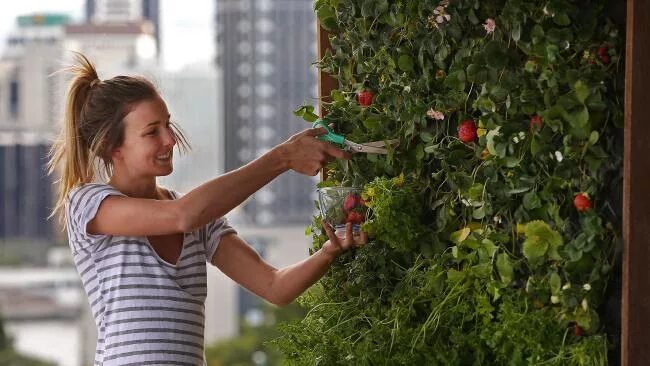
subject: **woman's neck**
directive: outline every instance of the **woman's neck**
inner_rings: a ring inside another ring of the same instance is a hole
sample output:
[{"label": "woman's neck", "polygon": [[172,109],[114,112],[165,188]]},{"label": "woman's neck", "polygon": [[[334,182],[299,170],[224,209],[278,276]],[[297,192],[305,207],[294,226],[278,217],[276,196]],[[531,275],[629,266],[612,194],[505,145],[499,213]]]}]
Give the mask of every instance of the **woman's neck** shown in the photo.
[{"label": "woman's neck", "polygon": [[157,186],[155,178],[147,178],[139,180],[131,178],[123,178],[118,175],[113,175],[107,183],[116,188],[116,189],[130,197],[138,198],[161,199],[168,199],[167,194]]}]

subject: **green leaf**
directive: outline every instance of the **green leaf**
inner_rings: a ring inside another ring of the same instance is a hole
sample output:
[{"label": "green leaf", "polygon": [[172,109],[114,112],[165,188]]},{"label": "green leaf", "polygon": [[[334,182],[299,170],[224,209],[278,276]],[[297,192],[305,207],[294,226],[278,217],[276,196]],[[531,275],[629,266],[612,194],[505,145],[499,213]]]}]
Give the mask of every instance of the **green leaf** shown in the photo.
[{"label": "green leaf", "polygon": [[549,243],[538,238],[534,237],[532,238],[528,238],[524,241],[523,246],[523,254],[529,261],[533,265],[538,264],[545,255],[549,247]]},{"label": "green leaf", "polygon": [[542,146],[539,142],[537,138],[534,136],[533,136],[531,141],[531,145],[530,150],[531,148],[531,153],[533,156],[537,156],[537,155],[541,150]]},{"label": "green leaf", "polygon": [[589,137],[589,143],[590,145],[594,145],[597,143],[599,139],[599,135],[598,131],[592,131]]},{"label": "green leaf", "polygon": [[334,8],[326,5],[322,5],[316,10],[316,14],[320,22],[321,26],[327,30],[330,31],[336,30],[338,25]]},{"label": "green leaf", "polygon": [[305,105],[307,106],[302,106],[297,109],[293,111],[293,114],[298,117],[302,117],[305,121],[309,122],[313,122],[320,118],[314,112],[313,114],[314,108],[314,107],[310,105]]},{"label": "green leaf", "polygon": [[508,94],[508,91],[504,88],[500,86],[496,85],[497,86],[493,86],[490,90],[490,94],[493,98],[495,101],[500,102],[504,100]]},{"label": "green leaf", "polygon": [[481,206],[473,210],[472,217],[477,220],[480,220],[484,218],[486,214],[484,205]]},{"label": "green leaf", "polygon": [[590,91],[588,87],[585,83],[580,80],[578,80],[573,86],[573,88],[579,101],[584,104],[590,94]]},{"label": "green leaf", "polygon": [[559,13],[561,14],[557,14],[553,17],[553,21],[557,24],[561,26],[567,26],[571,24],[571,21],[569,17],[566,13]]},{"label": "green leaf", "polygon": [[361,16],[365,18],[372,18],[377,17],[387,10],[388,6],[387,0],[370,0],[372,1],[365,0],[361,7]]},{"label": "green leaf", "polygon": [[455,243],[458,244],[462,243],[468,237],[471,232],[470,228],[466,227],[462,229],[452,233],[450,237],[450,240]]},{"label": "green leaf", "polygon": [[398,61],[398,65],[401,70],[406,72],[410,72],[413,71],[414,64],[413,59],[408,55],[404,54],[399,57]]},{"label": "green leaf", "polygon": [[562,236],[556,231],[550,228],[548,224],[540,220],[536,220],[528,223],[525,228],[526,239],[523,244],[523,252],[525,256],[533,266],[540,264],[546,255],[550,258],[556,260],[560,260],[558,249],[563,243]]},{"label": "green leaf", "polygon": [[484,184],[479,183],[475,183],[469,188],[468,193],[468,197],[470,200],[477,201],[482,201],[482,199],[485,188]]},{"label": "green leaf", "polygon": [[559,52],[559,47],[553,44],[548,44],[546,47],[546,57],[549,63],[555,63],[557,60],[557,56]]},{"label": "green leaf", "polygon": [[562,238],[560,234],[556,231],[552,229],[548,224],[540,220],[536,220],[528,223],[525,228],[525,233],[526,237],[537,237],[550,243],[554,245],[562,245]]},{"label": "green leaf", "polygon": [[528,210],[533,210],[533,209],[541,207],[541,202],[538,195],[534,192],[529,192],[524,195],[523,199],[523,203],[524,207]]},{"label": "green leaf", "polygon": [[465,278],[465,273],[454,269],[449,269],[447,272],[447,277],[449,282],[453,284],[453,283],[457,283],[461,281]]},{"label": "green leaf", "polygon": [[497,255],[496,265],[498,272],[502,282],[507,285],[511,283],[513,279],[514,273],[513,267],[510,260],[508,255],[505,253],[501,253]]},{"label": "green leaf", "polygon": [[477,100],[475,104],[477,108],[484,112],[485,113],[490,113],[490,112],[494,113],[496,110],[496,105],[490,98],[485,96],[480,96]]},{"label": "green leaf", "polygon": [[550,276],[549,282],[551,290],[552,295],[558,295],[556,294],[560,293],[561,287],[561,279],[557,272],[553,271]]},{"label": "green leaf", "polygon": [[570,130],[572,135],[580,139],[586,139],[589,131],[589,113],[588,108],[584,107],[579,110],[568,115],[568,121],[571,126]]},{"label": "green leaf", "polygon": [[506,66],[507,62],[507,58],[505,52],[502,50],[507,49],[507,46],[495,41],[491,41],[486,45],[485,52],[485,58],[486,64],[490,67],[496,69],[501,69]]},{"label": "green leaf", "polygon": [[483,83],[487,80],[487,70],[480,65],[476,64],[470,64],[466,69],[467,80],[474,83],[478,84]]}]

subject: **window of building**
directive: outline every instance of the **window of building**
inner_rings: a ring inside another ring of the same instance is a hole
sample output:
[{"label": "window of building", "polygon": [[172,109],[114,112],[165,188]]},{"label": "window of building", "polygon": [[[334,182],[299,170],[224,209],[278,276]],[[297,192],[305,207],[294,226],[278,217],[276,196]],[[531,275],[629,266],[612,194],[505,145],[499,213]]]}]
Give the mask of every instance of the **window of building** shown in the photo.
[{"label": "window of building", "polygon": [[11,118],[17,119],[19,114],[19,84],[18,79],[14,78],[10,81],[9,88],[9,113]]}]

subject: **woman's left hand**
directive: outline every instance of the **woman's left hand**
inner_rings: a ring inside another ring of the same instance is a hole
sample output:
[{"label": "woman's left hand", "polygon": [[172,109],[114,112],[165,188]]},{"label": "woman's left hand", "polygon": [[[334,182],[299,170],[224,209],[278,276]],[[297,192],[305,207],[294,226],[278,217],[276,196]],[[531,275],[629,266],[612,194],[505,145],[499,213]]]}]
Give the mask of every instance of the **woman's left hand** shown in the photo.
[{"label": "woman's left hand", "polygon": [[336,257],[347,250],[354,246],[359,247],[367,243],[368,239],[367,234],[361,230],[357,233],[359,234],[354,236],[352,223],[347,223],[345,227],[345,236],[341,238],[335,234],[333,228],[327,223],[323,222],[322,225],[327,235],[329,240],[324,243],[322,250],[326,253]]}]

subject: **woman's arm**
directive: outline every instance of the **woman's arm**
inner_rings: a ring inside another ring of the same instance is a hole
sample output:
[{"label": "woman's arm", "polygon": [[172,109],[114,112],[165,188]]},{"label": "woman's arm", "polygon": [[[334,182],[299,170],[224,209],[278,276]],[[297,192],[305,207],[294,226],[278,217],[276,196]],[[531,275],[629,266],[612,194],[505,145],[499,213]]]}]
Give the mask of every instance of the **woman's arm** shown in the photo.
[{"label": "woman's arm", "polygon": [[89,222],[87,229],[89,233],[132,236],[159,235],[191,231],[208,223],[219,217],[223,216],[241,203],[252,194],[289,169],[308,175],[315,175],[326,164],[335,158],[349,158],[349,154],[328,143],[314,138],[326,132],[322,128],[306,130],[293,136],[288,140],[247,165],[204,183],[177,200],[162,201],[151,199],[136,198],[117,196],[109,196],[103,200],[93,220]]},{"label": "woman's arm", "polygon": [[279,306],[283,306],[290,303],[324,275],[338,255],[354,245],[363,245],[368,240],[364,232],[358,237],[354,238],[352,234],[352,227],[350,223],[346,228],[346,237],[342,240],[336,237],[329,226],[324,226],[329,238],[321,249],[306,259],[294,264],[278,270],[263,260],[254,249],[235,234],[224,235],[212,259],[212,263],[233,280],[265,300]]}]

